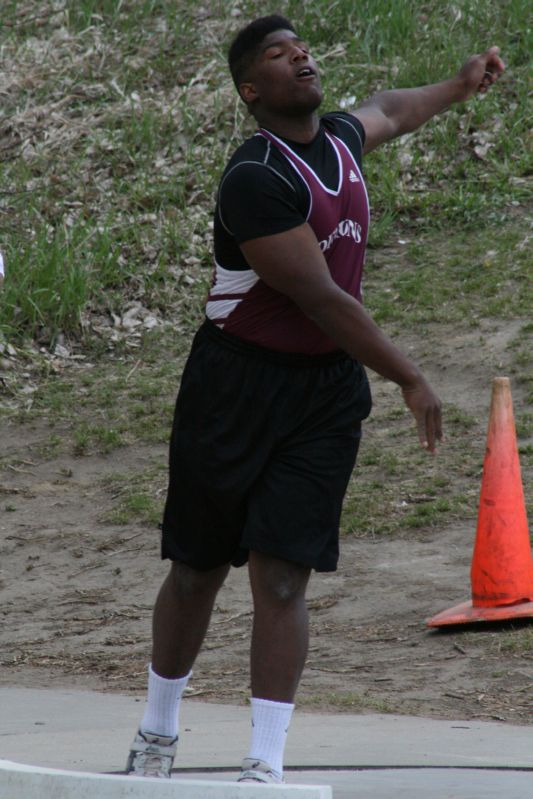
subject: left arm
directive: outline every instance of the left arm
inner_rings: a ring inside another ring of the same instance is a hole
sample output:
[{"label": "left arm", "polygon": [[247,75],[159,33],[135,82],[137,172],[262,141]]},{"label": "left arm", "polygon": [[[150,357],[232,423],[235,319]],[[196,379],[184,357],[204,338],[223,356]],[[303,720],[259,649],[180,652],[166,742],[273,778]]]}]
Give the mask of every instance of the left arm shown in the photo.
[{"label": "left arm", "polygon": [[491,47],[483,54],[472,56],[463,66],[456,76],[435,84],[415,88],[384,91],[374,95],[357,109],[352,112],[362,123],[366,134],[364,153],[369,152],[381,144],[404,134],[415,130],[427,121],[456,102],[464,102],[477,92],[485,92],[503,73],[505,66],[499,56],[499,47]]}]

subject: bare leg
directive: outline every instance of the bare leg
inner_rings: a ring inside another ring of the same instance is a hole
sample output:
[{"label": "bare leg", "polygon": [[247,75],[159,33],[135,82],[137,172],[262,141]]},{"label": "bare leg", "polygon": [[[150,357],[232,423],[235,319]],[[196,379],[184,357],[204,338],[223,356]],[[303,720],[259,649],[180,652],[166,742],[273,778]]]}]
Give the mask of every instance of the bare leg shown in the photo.
[{"label": "bare leg", "polygon": [[310,568],[256,552],[250,552],[249,569],[254,605],[254,618],[251,653],[251,669],[252,697],[292,704],[300,679],[308,650],[308,616],[305,598],[305,593],[310,574]]},{"label": "bare leg", "polygon": [[190,672],[206,634],[216,596],[226,577],[229,570],[229,564],[206,572],[197,571],[179,562],[173,562],[170,571],[159,592],[154,609],[152,630],[153,634],[152,668],[159,676],[172,679],[184,676]]}]

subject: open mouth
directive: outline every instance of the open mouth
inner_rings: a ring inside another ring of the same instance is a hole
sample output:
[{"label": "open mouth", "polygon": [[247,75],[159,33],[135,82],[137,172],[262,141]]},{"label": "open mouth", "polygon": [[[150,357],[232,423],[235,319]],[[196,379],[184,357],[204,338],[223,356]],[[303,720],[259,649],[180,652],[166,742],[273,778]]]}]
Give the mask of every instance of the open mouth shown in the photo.
[{"label": "open mouth", "polygon": [[303,78],[314,78],[315,76],[315,72],[309,67],[303,67],[296,72],[296,76],[298,79]]}]

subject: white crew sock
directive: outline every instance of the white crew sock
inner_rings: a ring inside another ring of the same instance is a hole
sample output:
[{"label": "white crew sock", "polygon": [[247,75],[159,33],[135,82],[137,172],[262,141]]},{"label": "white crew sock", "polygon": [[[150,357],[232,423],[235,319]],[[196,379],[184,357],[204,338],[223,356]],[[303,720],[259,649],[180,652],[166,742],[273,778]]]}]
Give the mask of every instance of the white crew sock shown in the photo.
[{"label": "white crew sock", "polygon": [[148,668],[149,673],[148,682],[148,700],[140,727],[140,732],[148,732],[167,737],[177,738],[179,728],[179,712],[182,695],[192,672],[182,678],[174,679],[169,679],[161,677],[154,672],[150,664]]},{"label": "white crew sock", "polygon": [[261,699],[251,698],[252,714],[252,738],[248,757],[254,759],[265,761],[281,778],[283,773],[283,756],[289,726],[294,708],[294,704],[284,703]]}]

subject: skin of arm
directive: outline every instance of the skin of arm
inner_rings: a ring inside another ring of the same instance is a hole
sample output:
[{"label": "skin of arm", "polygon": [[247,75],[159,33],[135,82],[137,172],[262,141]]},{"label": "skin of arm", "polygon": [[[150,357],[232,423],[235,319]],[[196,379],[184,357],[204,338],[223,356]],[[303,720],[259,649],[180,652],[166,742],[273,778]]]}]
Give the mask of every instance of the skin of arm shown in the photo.
[{"label": "skin of arm", "polygon": [[351,113],[359,119],[365,128],[366,136],[364,152],[368,153],[384,142],[413,131],[454,103],[466,101],[477,92],[485,93],[504,71],[505,67],[499,56],[499,47],[491,47],[482,54],[473,56],[466,62],[455,77],[435,84],[409,89],[388,90],[375,94]]},{"label": "skin of arm", "polygon": [[311,227],[307,223],[285,232],[251,240],[240,245],[245,258],[253,270],[271,287],[289,297],[341,348],[354,358],[400,386],[406,404],[414,415],[421,444],[431,452],[435,452],[436,442],[442,439],[441,403],[419,370],[388,338],[372,319],[360,303],[339,287],[332,279],[326,262]]}]

